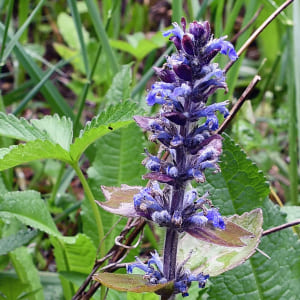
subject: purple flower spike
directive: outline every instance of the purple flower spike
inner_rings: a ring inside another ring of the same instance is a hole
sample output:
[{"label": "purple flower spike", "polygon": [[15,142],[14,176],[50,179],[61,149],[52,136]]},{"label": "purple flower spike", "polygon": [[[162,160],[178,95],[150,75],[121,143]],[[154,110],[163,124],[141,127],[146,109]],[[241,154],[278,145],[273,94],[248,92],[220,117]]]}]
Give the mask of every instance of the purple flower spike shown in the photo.
[{"label": "purple flower spike", "polygon": [[[188,289],[193,281],[198,281],[200,289],[204,287],[209,275],[200,274],[196,275],[183,269],[183,264],[176,266],[178,234],[184,232],[204,241],[224,246],[234,246],[238,243],[226,240],[222,237],[225,224],[221,215],[208,198],[208,191],[199,199],[196,190],[187,191],[192,180],[201,183],[205,182],[205,170],[209,168],[214,169],[214,173],[220,171],[218,164],[219,158],[222,152],[222,137],[214,132],[219,128],[218,114],[222,114],[226,118],[229,113],[227,107],[228,101],[207,105],[208,97],[219,89],[224,89],[227,93],[227,85],[225,79],[225,73],[213,59],[218,53],[228,55],[231,60],[237,60],[237,55],[232,44],[223,38],[214,39],[208,22],[193,22],[188,25],[183,17],[180,25],[173,23],[173,28],[164,33],[174,44],[177,51],[166,58],[166,62],[161,68],[153,67],[161,81],[155,82],[148,93],[146,99],[149,106],[157,104],[161,106],[155,117],[134,116],[135,121],[141,128],[150,132],[149,140],[158,144],[159,153],[157,157],[146,152],[148,156],[143,162],[150,171],[142,177],[150,181],[150,187],[142,189],[134,198],[134,207],[137,215],[167,228],[164,253],[164,264],[160,260],[157,253],[153,254],[147,265],[139,261],[128,268],[128,272],[136,267],[143,270],[150,283],[154,283],[174,281],[174,294],[180,293],[184,296],[188,296]],[[159,185],[165,185],[162,190]],[[238,246],[244,246],[241,241]]]}]

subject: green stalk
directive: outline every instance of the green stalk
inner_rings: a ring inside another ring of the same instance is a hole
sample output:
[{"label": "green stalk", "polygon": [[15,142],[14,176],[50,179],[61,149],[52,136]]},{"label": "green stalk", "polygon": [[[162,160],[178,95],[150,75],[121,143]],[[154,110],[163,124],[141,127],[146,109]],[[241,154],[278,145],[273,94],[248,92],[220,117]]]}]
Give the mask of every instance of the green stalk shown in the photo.
[{"label": "green stalk", "polygon": [[[289,146],[289,155],[290,159],[289,168],[290,192],[290,198],[293,205],[298,205],[298,177],[297,146],[297,119],[296,98],[294,76],[295,72],[293,56],[292,41],[292,33],[290,28],[288,31],[288,55],[289,59],[288,61],[289,67],[289,71],[287,75],[288,97],[289,113],[290,115],[288,132]],[[299,125],[299,119],[298,122]]]},{"label": "green stalk", "polygon": [[[99,242],[103,240],[104,236],[104,232],[103,228],[102,221],[98,207],[95,201],[95,199],[86,179],[81,170],[77,162],[72,165],[82,185],[85,192],[85,194],[92,208],[92,209],[96,223],[96,226],[98,234]],[[104,257],[105,253],[105,249],[104,244],[103,244],[100,249],[100,253],[101,257]]]}]

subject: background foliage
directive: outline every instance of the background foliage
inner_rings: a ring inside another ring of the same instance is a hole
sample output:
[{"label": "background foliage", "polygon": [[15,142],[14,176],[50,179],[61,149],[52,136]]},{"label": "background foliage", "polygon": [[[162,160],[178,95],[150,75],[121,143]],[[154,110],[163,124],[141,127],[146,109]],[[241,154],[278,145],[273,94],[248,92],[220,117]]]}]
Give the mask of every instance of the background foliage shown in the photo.
[{"label": "background foliage", "polygon": [[[93,199],[103,200],[100,185],[117,186],[123,183],[134,185],[146,185],[141,177],[145,170],[141,163],[147,138],[133,123],[132,116],[144,110],[151,114],[144,100],[146,90],[154,80],[152,66],[162,64],[165,54],[174,49],[160,33],[174,21],[179,22],[182,15],[189,20],[210,20],[216,37],[227,35],[238,50],[252,33],[283,1],[232,0],[114,1],[107,0],[93,1],[0,0],[0,148],[0,299],[70,299],[91,271],[95,261],[110,248],[127,220],[122,220],[114,227],[119,218],[98,208]],[[226,132],[221,163],[222,174],[207,174],[207,183],[198,189],[210,190],[212,201],[224,215],[240,214],[258,207],[263,208],[265,229],[299,218],[299,174],[300,66],[300,4],[297,0],[268,26],[227,73],[229,93],[220,92],[211,101],[231,100],[234,104],[255,74],[259,74],[262,78]],[[191,299],[297,299],[299,294],[300,264],[299,227],[263,237],[259,248],[270,256],[270,260],[258,252],[247,262],[235,269],[213,278],[205,289],[200,291],[194,286],[190,289]],[[126,261],[132,261],[137,254],[146,255],[163,242],[161,232],[147,225],[141,246],[131,252]],[[157,299],[157,295],[110,292],[107,299]],[[219,57],[219,63],[225,67],[226,60]]]}]

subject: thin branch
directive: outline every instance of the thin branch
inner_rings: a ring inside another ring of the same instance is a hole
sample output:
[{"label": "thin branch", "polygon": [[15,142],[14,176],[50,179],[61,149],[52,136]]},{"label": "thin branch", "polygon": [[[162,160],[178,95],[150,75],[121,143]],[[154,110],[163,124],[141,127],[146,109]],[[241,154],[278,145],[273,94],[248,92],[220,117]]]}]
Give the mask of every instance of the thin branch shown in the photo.
[{"label": "thin branch", "polygon": [[243,27],[240,31],[235,34],[235,35],[230,41],[233,43],[253,24],[261,12],[263,8],[263,6],[260,6],[258,10],[256,12],[252,18],[245,27]]},{"label": "thin branch", "polygon": [[[114,245],[108,252],[106,256],[98,260],[95,264],[93,269],[84,282],[73,297],[72,300],[86,299],[90,299],[96,291],[101,285],[99,282],[93,284],[86,293],[85,290],[92,280],[92,276],[98,271],[100,267],[108,258],[112,256],[110,263],[110,267],[105,271],[111,272],[116,270],[115,265],[119,263],[126,255],[127,249],[122,248],[118,245]],[[143,219],[129,219],[126,225],[122,231],[120,235],[124,239],[131,229],[133,230],[123,244],[128,246],[131,245],[140,232],[142,231],[146,223]]]},{"label": "thin branch", "polygon": [[300,224],[300,219],[299,219],[295,220],[295,221],[283,224],[276,227],[274,227],[270,229],[266,230],[262,233],[262,236],[265,236],[276,232],[293,226]]},{"label": "thin branch", "polygon": [[[285,8],[291,4],[294,0],[288,0],[282,4],[274,13],[270,15],[262,25],[258,28],[254,32],[249,38],[237,52],[238,56],[240,56],[249,46],[265,28],[282,12]],[[226,74],[228,71],[234,63],[236,61],[231,61],[225,66],[224,71]]]},{"label": "thin branch", "polygon": [[261,77],[257,75],[256,74],[245,90],[242,94],[241,96],[232,108],[228,117],[226,118],[217,131],[218,134],[222,133],[227,127],[241,107],[247,98],[247,97],[252,90],[261,79]]}]

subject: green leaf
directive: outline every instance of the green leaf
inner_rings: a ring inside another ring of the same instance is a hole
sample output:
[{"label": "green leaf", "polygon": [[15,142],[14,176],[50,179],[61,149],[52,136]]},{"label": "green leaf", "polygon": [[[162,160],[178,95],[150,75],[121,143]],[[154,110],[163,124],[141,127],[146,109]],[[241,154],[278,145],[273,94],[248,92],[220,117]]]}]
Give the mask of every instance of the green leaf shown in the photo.
[{"label": "green leaf", "polygon": [[96,117],[92,119],[92,121],[87,123],[83,130],[81,130],[79,137],[75,139],[75,143],[71,145],[71,155],[74,161],[77,161],[88,146],[101,137],[109,133],[118,129],[126,126],[133,122],[132,118],[136,111],[136,104],[128,102],[124,102],[114,106],[110,106],[107,110]]},{"label": "green leaf", "polygon": [[[60,32],[62,35],[68,46],[76,50],[80,50],[81,49],[80,44],[77,33],[76,27],[75,27],[73,18],[67,14],[63,12],[61,12],[58,16],[57,20],[57,24]],[[82,27],[81,29],[83,37],[84,42],[87,44],[89,40],[89,33]]]},{"label": "green leaf", "polygon": [[28,285],[23,283],[22,281],[12,274],[5,274],[1,273],[0,276],[0,299],[2,300],[15,299],[19,299],[29,287]]},{"label": "green leaf", "polygon": [[290,206],[286,205],[282,207],[281,206],[281,211],[287,214],[287,218],[286,216],[288,222],[292,222],[296,220],[297,219],[299,219],[300,215],[300,206]]},{"label": "green leaf", "polygon": [[130,87],[132,80],[131,64],[127,64],[122,66],[120,71],[114,76],[113,81],[110,87],[105,96],[106,101],[110,104],[113,104],[118,103],[123,100],[126,100],[130,98],[130,93],[131,89]]},{"label": "green leaf", "polygon": [[27,299],[34,300],[40,300],[44,299],[44,295],[42,289],[42,284],[41,286],[39,275],[37,270],[33,263],[32,258],[28,251],[28,249],[24,247],[19,248],[10,253],[10,257],[20,280],[25,284],[28,285],[28,289],[25,291],[29,293]]},{"label": "green leaf", "polygon": [[42,131],[47,133],[47,139],[48,139],[55,144],[57,144],[67,151],[69,151],[70,146],[73,137],[72,122],[69,118],[64,117],[60,118],[57,114],[53,116],[45,116],[44,118],[40,119],[34,119],[30,122]]},{"label": "green leaf", "polygon": [[27,229],[29,230],[21,230],[19,231],[15,234],[5,237],[0,240],[0,255],[4,255],[12,251],[17,248],[26,244],[33,239],[37,235],[37,231],[35,230]]},{"label": "green leaf", "polygon": [[[52,237],[50,239],[54,247],[54,252],[56,264],[58,272],[75,272],[87,275],[92,271],[96,257],[96,249],[91,240],[86,235],[82,234],[78,234],[69,241],[65,242],[56,238]],[[75,287],[63,276],[59,276],[64,290],[64,295],[66,299],[71,299],[75,292]]]},{"label": "green leaf", "polygon": [[[230,221],[253,233],[253,236],[242,239],[246,246],[240,247],[229,247],[216,245],[196,239],[187,234],[180,240],[179,247],[179,254],[182,261],[189,255],[189,251],[193,249],[192,255],[187,264],[193,273],[197,274],[202,272],[211,276],[215,276],[234,268],[243,263],[252,255],[254,254],[262,233],[262,212],[259,208],[249,213],[245,213],[241,216],[235,215],[229,218]],[[185,246],[189,244],[189,248]]]},{"label": "green leaf", "polygon": [[114,289],[120,291],[140,293],[147,292],[159,292],[159,290],[169,291],[173,291],[173,282],[169,282],[162,284],[150,284],[148,280],[142,275],[132,274],[123,274],[101,273],[93,275],[93,279],[99,282],[106,287]]},{"label": "green leaf", "polygon": [[[290,228],[282,231],[263,237],[258,247],[272,258],[269,260],[258,252],[254,255],[242,265],[219,276],[211,279],[212,283],[208,290],[209,299],[225,300],[242,298],[247,299],[297,299],[300,292],[299,280],[300,276],[300,252],[299,241]],[[226,135],[223,144],[223,153],[220,165],[222,172],[217,174],[207,174],[207,182],[204,186],[203,191],[210,191],[213,203],[220,208],[221,213],[227,215],[238,213],[239,214],[260,207],[263,209],[264,229],[265,229],[285,223],[286,220],[279,210],[267,197],[269,190],[264,177],[254,164],[247,158],[245,153],[229,138]]]},{"label": "green leaf", "polygon": [[[144,146],[143,143],[144,141],[142,131],[134,124],[112,133],[104,137],[96,143],[97,152],[94,160],[91,166],[88,170],[89,182],[95,196],[100,201],[105,200],[100,189],[100,185],[113,186],[119,186],[124,183],[131,185],[140,185],[145,184],[141,178],[145,170],[141,163],[144,158],[142,154]],[[84,201],[82,208],[83,227],[85,233],[91,236],[97,246],[97,237],[94,228],[94,223],[90,215],[91,213],[88,207],[87,201]],[[105,232],[108,232],[120,217],[106,212],[100,208]],[[115,236],[118,235],[124,224],[125,220],[116,227],[106,239],[106,249],[113,245]]]},{"label": "green leaf", "polygon": [[223,141],[223,153],[220,159],[220,165],[222,172],[217,174],[210,172],[206,175],[207,182],[200,186],[199,189],[203,193],[206,191],[213,191],[211,198],[215,206],[219,207],[223,215],[241,214],[261,206],[264,200],[269,195],[269,187],[262,172],[258,170],[257,166],[253,162],[246,158],[246,154],[226,135]]},{"label": "green leaf", "polygon": [[45,204],[39,193],[34,191],[24,191],[20,192],[10,192],[0,196],[0,217],[16,217],[18,220],[27,225],[35,228],[47,233],[55,236],[62,237],[57,229]]},{"label": "green leaf", "polygon": [[60,146],[52,143],[47,140],[34,140],[36,141],[31,141],[25,144],[13,145],[8,148],[4,148],[0,149],[0,171],[3,170],[36,160],[49,158],[56,159],[69,163],[72,161],[68,152]]},{"label": "green leaf", "polygon": [[0,135],[8,137],[13,138],[24,141],[32,141],[38,139],[45,139],[47,138],[47,134],[34,126],[34,125],[23,118],[18,119],[18,118],[11,114],[6,114],[2,112],[0,112]]},{"label": "green leaf", "polygon": [[74,237],[71,237],[70,242],[66,243],[61,241],[57,244],[57,239],[53,238],[52,237],[51,241],[55,241],[55,254],[60,256],[59,251],[65,251],[64,258],[64,263],[58,263],[57,267],[59,271],[69,271],[76,272],[84,274],[89,274],[93,267],[95,262],[96,254],[96,249],[92,242],[90,238],[83,234],[78,234]]},{"label": "green leaf", "polygon": [[151,293],[141,294],[140,292],[140,294],[132,292],[127,292],[127,299],[134,300],[159,300],[160,298],[159,296],[153,293],[149,294]]},{"label": "green leaf", "polygon": [[72,121],[68,118],[64,117],[60,118],[58,115],[50,116],[46,116],[41,119],[33,119],[29,122],[23,118],[18,119],[14,115],[10,114],[7,115],[1,112],[0,115],[0,134],[3,136],[9,137],[17,139],[24,141],[32,141],[38,139],[44,140],[48,140],[55,144],[59,144],[63,148],[68,151],[73,136],[72,131]]}]

